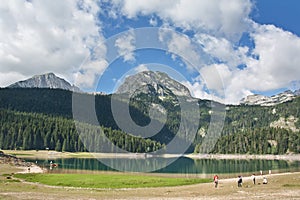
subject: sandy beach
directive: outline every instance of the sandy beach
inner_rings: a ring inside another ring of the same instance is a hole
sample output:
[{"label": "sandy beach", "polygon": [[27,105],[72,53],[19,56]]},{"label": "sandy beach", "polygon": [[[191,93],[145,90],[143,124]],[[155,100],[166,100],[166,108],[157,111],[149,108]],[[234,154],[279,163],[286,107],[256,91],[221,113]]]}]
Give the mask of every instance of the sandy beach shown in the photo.
[{"label": "sandy beach", "polygon": [[23,171],[17,172],[20,173],[44,173],[45,171],[40,167],[36,165],[32,164],[31,166],[27,167],[17,167]]}]

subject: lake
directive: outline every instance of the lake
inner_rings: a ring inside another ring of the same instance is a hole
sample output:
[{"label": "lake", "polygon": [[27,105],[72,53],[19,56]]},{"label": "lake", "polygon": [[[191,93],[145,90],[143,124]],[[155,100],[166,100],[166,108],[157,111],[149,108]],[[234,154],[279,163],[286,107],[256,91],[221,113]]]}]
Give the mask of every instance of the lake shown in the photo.
[{"label": "lake", "polygon": [[[245,174],[254,173],[258,174],[261,169],[265,175],[271,169],[273,173],[291,172],[300,171],[300,161],[291,162],[283,160],[263,160],[259,159],[255,160],[244,160],[214,159],[193,159],[185,157],[179,157],[176,161],[165,167],[152,172],[159,173],[186,174]],[[81,170],[104,171],[116,171],[94,158],[59,158],[55,159],[40,160],[32,159],[26,159],[27,161],[36,162],[39,166],[50,169],[50,162],[56,163],[58,166],[51,169],[54,172],[58,172],[72,170]],[[159,168],[163,162],[168,163],[168,158],[139,159],[125,158],[100,158],[105,163],[113,163],[109,166],[118,165],[124,166],[125,171],[141,171],[141,166],[148,166],[152,169],[156,167]],[[142,169],[142,171],[147,171],[147,169]]]}]

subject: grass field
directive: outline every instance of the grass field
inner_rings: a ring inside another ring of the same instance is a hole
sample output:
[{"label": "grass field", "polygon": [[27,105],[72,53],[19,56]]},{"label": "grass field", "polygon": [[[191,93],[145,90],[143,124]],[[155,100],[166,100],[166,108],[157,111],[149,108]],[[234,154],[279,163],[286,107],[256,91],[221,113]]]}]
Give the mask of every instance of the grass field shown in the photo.
[{"label": "grass field", "polygon": [[[21,179],[8,179],[11,175],[21,177],[15,173],[22,170],[11,165],[5,164],[0,164],[0,199],[8,200],[17,199],[27,200],[54,199],[63,199],[69,200],[78,199],[82,200],[103,199],[113,200],[117,199],[130,200],[134,199],[149,200],[162,200],[160,199],[173,200],[183,199],[192,200],[198,199],[217,200],[223,200],[232,199],[236,200],[247,199],[263,199],[267,200],[286,199],[300,199],[300,173],[291,173],[267,176],[269,183],[266,185],[261,184],[262,180],[261,178],[256,181],[259,184],[253,185],[251,180],[245,180],[242,188],[238,188],[235,180],[227,180],[220,176],[220,182],[218,188],[214,188],[212,181],[210,183],[196,184],[190,184],[191,178],[178,178],[182,180],[188,179],[189,185],[183,185],[173,186],[163,187],[163,183],[158,183],[162,186],[141,186],[129,189],[128,183],[125,182],[121,183],[121,180],[127,179],[136,180],[136,184],[143,184],[153,177],[152,182],[163,179],[164,181],[169,180],[162,177],[151,174],[117,173],[107,172],[100,174],[82,174],[80,178],[82,182],[87,182],[89,178],[96,183],[100,184],[100,179],[112,182],[113,178],[119,178],[119,187],[124,186],[124,188],[93,188],[90,184],[87,188],[56,186],[47,186],[49,185],[30,182],[24,182],[21,180],[32,178],[32,181],[37,181],[44,176],[52,175],[54,178],[58,174],[45,174],[37,176],[26,175]],[[66,180],[59,181],[56,179],[51,181],[57,184],[65,182]],[[179,179],[172,177],[167,177],[171,180],[176,182]],[[69,176],[60,176],[66,179]],[[103,183],[102,187],[106,184],[107,187],[107,183]],[[182,184],[187,184],[184,180]],[[196,180],[201,182],[201,179]]]},{"label": "grass field", "polygon": [[156,187],[174,186],[185,185],[189,185],[199,183],[204,183],[211,182],[211,179],[181,178],[160,177],[134,174],[127,174],[16,174],[13,176],[30,182],[36,182],[48,185],[57,186],[79,187],[88,188],[110,188],[114,189],[119,188],[133,188]]}]

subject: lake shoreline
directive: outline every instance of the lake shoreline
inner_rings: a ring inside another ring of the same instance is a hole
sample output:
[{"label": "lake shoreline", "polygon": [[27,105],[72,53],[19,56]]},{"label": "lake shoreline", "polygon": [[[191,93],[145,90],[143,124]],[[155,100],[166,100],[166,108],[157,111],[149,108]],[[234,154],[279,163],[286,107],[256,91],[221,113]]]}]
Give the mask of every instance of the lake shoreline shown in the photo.
[{"label": "lake shoreline", "polygon": [[195,159],[236,159],[241,160],[239,159],[248,160],[258,159],[267,160],[279,160],[296,161],[300,161],[300,154],[295,154],[277,155],[272,155],[268,154],[264,155],[259,155],[241,154],[188,154],[184,156],[187,157]]},{"label": "lake shoreline", "polygon": [[144,153],[107,153],[73,152],[62,152],[42,150],[37,151],[33,150],[1,150],[7,154],[14,155],[20,158],[38,158],[42,159],[47,158],[53,159],[51,158],[140,158],[159,157],[168,158],[185,157],[193,159],[213,159],[244,160],[252,160],[254,159],[273,160],[300,161],[300,154],[292,154],[276,155],[264,154],[260,155],[240,154],[168,154],[156,155]]}]

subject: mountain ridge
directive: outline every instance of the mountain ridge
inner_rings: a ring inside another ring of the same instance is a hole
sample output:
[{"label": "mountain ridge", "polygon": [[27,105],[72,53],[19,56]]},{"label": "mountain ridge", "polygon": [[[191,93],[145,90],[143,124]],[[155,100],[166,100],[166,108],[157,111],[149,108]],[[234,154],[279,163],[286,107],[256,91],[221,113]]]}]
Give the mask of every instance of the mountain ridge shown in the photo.
[{"label": "mountain ridge", "polygon": [[77,86],[73,85],[72,85],[64,79],[57,76],[52,72],[48,73],[39,75],[35,75],[32,77],[25,80],[22,80],[14,83],[8,86],[8,88],[43,88],[60,89],[67,90],[75,92],[80,92],[80,90]]},{"label": "mountain ridge", "polygon": [[191,97],[190,91],[189,91],[187,87],[175,80],[169,77],[166,73],[155,71],[144,71],[128,77],[127,77],[117,90],[116,93],[117,94],[127,93],[132,94],[137,92],[141,92],[146,94],[150,94],[160,96],[158,97],[163,98],[165,94],[169,94],[172,93],[177,96],[182,96]]},{"label": "mountain ridge", "polygon": [[287,90],[281,93],[274,95],[270,97],[263,95],[257,94],[249,95],[244,98],[241,99],[240,102],[241,105],[253,105],[268,106],[272,106],[280,104],[285,102],[290,101],[294,99],[298,96],[300,95],[300,88],[299,90],[295,90],[293,93],[291,90]]},{"label": "mountain ridge", "polygon": [[[124,82],[120,85],[115,94],[122,94],[126,93],[133,94],[142,93],[150,95],[154,95],[158,96],[162,100],[169,96],[184,96],[190,99],[195,99],[191,94],[188,88],[179,82],[170,77],[165,73],[157,71],[143,71],[125,78]],[[67,90],[75,92],[83,92],[76,86],[71,84],[64,79],[57,76],[52,72],[44,74],[36,75],[27,79],[16,82],[8,86],[7,88],[43,88],[60,89]],[[277,105],[294,99],[298,96],[300,96],[300,89],[293,91],[287,90],[281,93],[274,95],[270,97],[265,95],[255,94],[249,95],[241,99],[238,105],[249,105],[272,106]]]}]

